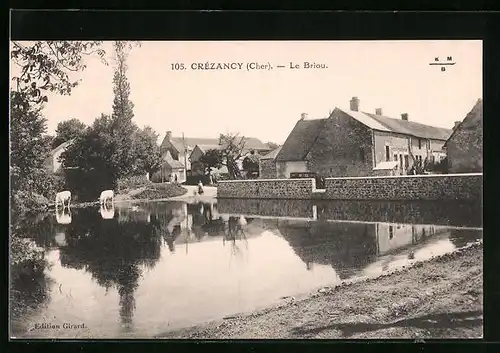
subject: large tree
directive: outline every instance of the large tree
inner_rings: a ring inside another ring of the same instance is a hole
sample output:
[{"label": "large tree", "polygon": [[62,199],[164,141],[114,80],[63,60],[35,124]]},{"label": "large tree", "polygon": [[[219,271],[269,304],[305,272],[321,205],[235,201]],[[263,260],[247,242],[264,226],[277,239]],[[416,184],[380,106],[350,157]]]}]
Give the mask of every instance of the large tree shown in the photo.
[{"label": "large tree", "polygon": [[116,56],[116,66],[113,78],[113,88],[114,98],[113,105],[111,133],[113,137],[116,157],[118,161],[119,172],[125,176],[129,175],[134,172],[134,161],[137,156],[134,152],[134,145],[131,138],[137,133],[137,127],[132,120],[134,116],[133,110],[134,105],[130,98],[130,85],[127,78],[127,59],[129,51],[129,47],[126,42],[116,41],[114,45]]},{"label": "large tree", "polygon": [[48,101],[47,93],[52,92],[64,95],[70,95],[73,89],[81,82],[71,75],[72,72],[78,72],[87,68],[83,57],[96,54],[105,62],[105,52],[101,47],[103,41],[33,41],[27,42],[11,41],[11,62],[14,66],[11,89],[17,94],[23,93],[30,104],[39,104]]},{"label": "large tree", "polygon": [[37,181],[34,176],[44,169],[44,163],[50,150],[50,140],[44,135],[46,131],[46,120],[43,116],[39,107],[34,107],[28,104],[28,97],[23,93],[19,94],[11,91],[10,134],[10,166],[11,170],[12,186],[14,190],[23,189],[28,189],[31,191],[37,191],[44,188],[39,188],[35,185]]},{"label": "large tree", "polygon": [[76,138],[84,133],[87,127],[84,123],[79,120],[74,118],[58,123],[56,130],[56,135],[52,142],[52,147],[54,148],[65,142],[69,141]]},{"label": "large tree", "polygon": [[134,174],[143,174],[145,171],[151,175],[161,167],[162,157],[160,147],[157,143],[158,137],[159,136],[150,126],[146,126],[142,129],[137,130],[133,143],[133,148],[135,159]]}]

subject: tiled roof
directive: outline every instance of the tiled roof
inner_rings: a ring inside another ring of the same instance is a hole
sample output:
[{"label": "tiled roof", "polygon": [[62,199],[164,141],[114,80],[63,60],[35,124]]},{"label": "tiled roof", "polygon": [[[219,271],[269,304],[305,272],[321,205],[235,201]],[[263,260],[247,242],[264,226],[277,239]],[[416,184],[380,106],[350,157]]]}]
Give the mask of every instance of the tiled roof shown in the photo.
[{"label": "tiled roof", "polygon": [[[344,112],[355,119],[360,122],[364,125],[370,128],[375,130],[382,131],[391,132],[392,130],[379,122],[379,121],[375,120],[370,116],[365,113],[356,111],[346,110]],[[339,110],[341,109],[337,108],[335,108]]]},{"label": "tiled roof", "polygon": [[221,149],[221,145],[215,144],[213,145],[197,145],[200,149],[201,151],[205,153],[206,151],[216,149]]},{"label": "tiled roof", "polygon": [[169,160],[165,162],[172,168],[180,169],[184,169],[184,165],[179,161],[175,160]]},{"label": "tiled roof", "polygon": [[288,137],[281,149],[277,154],[276,159],[278,161],[302,161],[304,159],[314,143],[321,130],[325,126],[326,119],[315,119],[313,120],[299,120]]},{"label": "tiled roof", "polygon": [[[170,141],[180,153],[184,150],[184,141],[187,149],[192,150],[196,145],[203,146],[210,146],[219,145],[219,138],[195,138],[185,137],[183,142],[183,137],[172,137]],[[268,146],[258,139],[251,137],[245,137],[245,150],[271,150]]]},{"label": "tiled roof", "polygon": [[74,140],[75,139],[71,139],[71,140],[65,142],[59,145],[53,149],[52,150],[50,153],[50,154],[54,154],[55,153],[61,149],[63,149],[69,146]]},{"label": "tiled roof", "polygon": [[276,158],[277,154],[281,151],[282,147],[283,146],[279,146],[279,147],[270,152],[269,153],[262,156],[261,159],[272,159]]},{"label": "tiled roof", "polygon": [[220,139],[216,138],[217,139],[209,138],[191,138],[187,137],[183,139],[182,137],[172,137],[170,141],[179,152],[182,152],[184,149],[184,142],[187,148],[192,150],[196,145],[218,145]]},{"label": "tiled roof", "polygon": [[445,144],[450,140],[457,130],[469,127],[469,125],[473,120],[473,118],[478,116],[479,114],[479,119],[483,120],[483,103],[482,99],[478,99],[478,100],[474,106],[471,110],[462,121],[453,131],[453,132],[448,139]]},{"label": "tiled roof", "polygon": [[368,113],[363,113],[370,117],[387,127],[392,132],[404,134],[413,136],[421,138],[425,138],[441,140],[446,141],[451,134],[453,130],[423,124],[411,121],[400,119],[396,119],[374,114]]}]

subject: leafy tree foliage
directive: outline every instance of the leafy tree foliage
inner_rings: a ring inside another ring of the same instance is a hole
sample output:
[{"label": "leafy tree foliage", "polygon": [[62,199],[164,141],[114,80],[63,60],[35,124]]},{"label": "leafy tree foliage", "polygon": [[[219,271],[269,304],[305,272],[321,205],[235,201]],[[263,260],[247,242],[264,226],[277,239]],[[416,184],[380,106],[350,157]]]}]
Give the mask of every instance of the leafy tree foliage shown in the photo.
[{"label": "leafy tree foliage", "polygon": [[52,92],[64,95],[70,95],[73,89],[78,85],[79,81],[71,77],[70,73],[84,70],[86,67],[83,58],[90,55],[97,54],[105,64],[105,52],[101,47],[102,41],[41,41],[29,42],[11,41],[11,62],[15,64],[20,69],[20,73],[12,77],[13,84],[12,88],[15,92],[24,94],[29,100],[29,104],[40,104],[48,101],[47,93]]},{"label": "leafy tree foliage", "polygon": [[149,126],[145,126],[144,128],[137,131],[135,135],[133,149],[135,157],[135,167],[134,165],[135,174],[140,174],[145,171],[151,175],[161,167],[162,157],[157,141],[159,135]]},{"label": "leafy tree foliage", "polygon": [[58,123],[56,130],[56,135],[52,142],[52,148],[55,148],[61,144],[76,138],[84,133],[87,127],[84,123],[77,119],[73,118],[68,120]]},{"label": "leafy tree foliage", "polygon": [[272,150],[273,150],[279,147],[279,145],[273,142],[266,142],[266,145]]},{"label": "leafy tree foliage", "polygon": [[219,168],[222,166],[226,166],[228,170],[229,176],[232,179],[237,179],[241,177],[241,174],[236,161],[242,157],[246,141],[244,136],[237,134],[227,133],[229,134],[220,134],[219,141],[220,148],[209,150],[201,157],[200,161],[204,166],[206,170],[210,170],[210,168]]},{"label": "leafy tree foliage", "polygon": [[18,190],[24,188],[35,191],[39,191],[44,188],[34,183],[41,180],[34,180],[33,175],[44,168],[44,164],[48,156],[50,149],[50,139],[44,135],[46,131],[46,120],[41,113],[40,109],[31,106],[27,104],[28,98],[25,94],[17,94],[11,91],[10,137],[10,158],[11,178],[13,190]]},{"label": "leafy tree foliage", "polygon": [[63,166],[68,169],[67,178],[83,198],[92,198],[97,197],[99,192],[105,189],[115,189],[119,178],[129,177],[153,172],[161,165],[161,156],[157,142],[158,136],[150,126],[140,129],[132,120],[134,116],[133,110],[134,106],[129,98],[130,92],[130,85],[126,77],[127,68],[126,61],[129,48],[128,44],[123,42],[115,42],[116,59],[117,63],[113,80],[114,99],[113,104],[113,112],[111,116],[102,114],[86,131],[83,135],[77,137],[74,143],[62,154]]}]

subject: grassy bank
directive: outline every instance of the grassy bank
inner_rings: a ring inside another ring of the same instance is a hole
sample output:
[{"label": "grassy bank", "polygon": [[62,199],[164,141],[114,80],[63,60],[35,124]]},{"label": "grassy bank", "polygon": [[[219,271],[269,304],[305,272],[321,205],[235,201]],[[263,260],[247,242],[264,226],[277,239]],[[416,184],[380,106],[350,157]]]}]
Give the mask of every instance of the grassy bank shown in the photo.
[{"label": "grassy bank", "polygon": [[179,196],[186,194],[187,190],[179,184],[172,184],[164,183],[158,184],[152,183],[137,189],[133,192],[128,194],[131,199],[145,199],[149,200],[169,198]]},{"label": "grassy bank", "polygon": [[280,305],[261,311],[178,331],[165,333],[158,338],[226,339],[337,339],[390,338],[481,338],[483,330],[482,314],[483,310],[483,266],[482,243],[455,252],[429,260],[378,278],[322,290],[301,300],[288,299]]}]

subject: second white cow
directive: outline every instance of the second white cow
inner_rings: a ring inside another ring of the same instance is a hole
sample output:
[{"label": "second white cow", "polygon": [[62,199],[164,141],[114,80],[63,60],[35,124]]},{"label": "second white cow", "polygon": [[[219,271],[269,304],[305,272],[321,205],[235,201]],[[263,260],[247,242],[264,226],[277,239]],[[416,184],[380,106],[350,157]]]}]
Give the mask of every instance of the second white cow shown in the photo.
[{"label": "second white cow", "polygon": [[100,197],[100,204],[104,204],[108,201],[109,201],[113,202],[114,198],[114,194],[113,190],[104,190],[106,191],[102,191]]},{"label": "second white cow", "polygon": [[67,202],[67,204],[66,206],[69,208],[71,197],[71,193],[72,192],[68,191],[57,192],[56,197],[55,203],[56,209],[60,202],[62,204],[63,208],[65,207],[65,203]]}]

